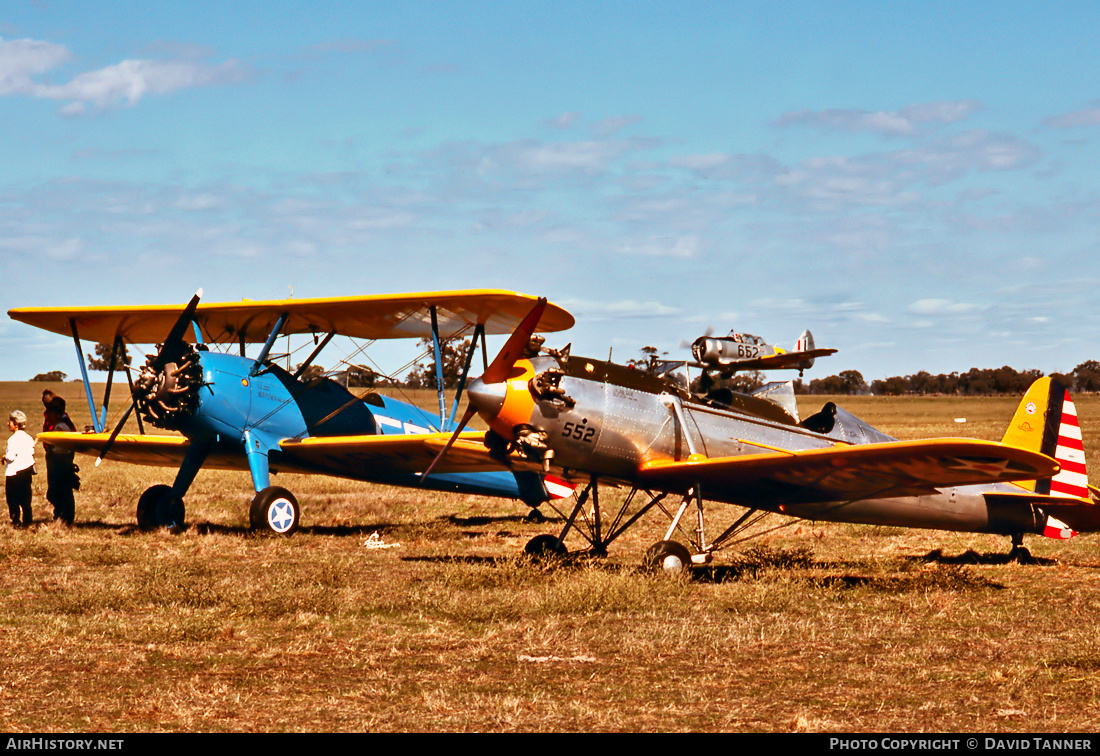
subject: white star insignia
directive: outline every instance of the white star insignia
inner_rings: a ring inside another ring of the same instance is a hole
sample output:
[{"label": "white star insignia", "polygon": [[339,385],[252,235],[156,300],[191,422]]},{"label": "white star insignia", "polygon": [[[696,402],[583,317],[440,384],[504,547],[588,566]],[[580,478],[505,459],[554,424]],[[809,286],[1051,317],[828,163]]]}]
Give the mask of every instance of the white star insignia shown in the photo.
[{"label": "white star insignia", "polygon": [[274,529],[279,532],[287,530],[293,524],[293,509],[289,502],[282,501],[274,504],[269,511],[269,521]]}]

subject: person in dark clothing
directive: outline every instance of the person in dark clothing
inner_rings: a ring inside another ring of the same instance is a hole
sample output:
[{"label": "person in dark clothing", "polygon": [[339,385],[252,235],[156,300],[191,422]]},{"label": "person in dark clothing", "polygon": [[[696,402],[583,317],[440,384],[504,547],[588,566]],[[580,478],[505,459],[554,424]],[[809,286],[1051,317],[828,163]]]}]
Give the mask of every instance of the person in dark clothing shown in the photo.
[{"label": "person in dark clothing", "polygon": [[[71,526],[75,517],[75,504],[74,491],[76,478],[73,452],[60,451],[52,445],[44,443],[47,472],[47,500],[53,507],[54,519]],[[66,405],[65,400],[58,396],[53,396],[46,407],[44,431],[74,432],[75,427],[65,411]]]}]

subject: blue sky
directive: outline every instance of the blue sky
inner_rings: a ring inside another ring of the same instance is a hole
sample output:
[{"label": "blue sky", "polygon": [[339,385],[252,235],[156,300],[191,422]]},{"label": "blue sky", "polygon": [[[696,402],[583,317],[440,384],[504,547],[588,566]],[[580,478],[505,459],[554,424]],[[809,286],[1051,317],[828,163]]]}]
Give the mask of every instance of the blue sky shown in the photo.
[{"label": "blue sky", "polygon": [[[703,332],[739,329],[788,347],[807,326],[821,345],[841,350],[806,374],[808,379],[855,368],[867,378],[1004,365],[1060,372],[1099,356],[1097,291],[1100,231],[1100,6],[1094,3],[930,2],[421,3],[65,2],[7,2],[0,14],[0,307],[184,302],[200,286],[209,301],[492,287],[545,295],[574,312],[578,327],[552,342],[572,340],[574,352],[626,360],[646,345],[686,358],[684,345]],[[71,342],[4,319],[0,326],[0,380],[20,380],[54,368],[77,374]]]}]

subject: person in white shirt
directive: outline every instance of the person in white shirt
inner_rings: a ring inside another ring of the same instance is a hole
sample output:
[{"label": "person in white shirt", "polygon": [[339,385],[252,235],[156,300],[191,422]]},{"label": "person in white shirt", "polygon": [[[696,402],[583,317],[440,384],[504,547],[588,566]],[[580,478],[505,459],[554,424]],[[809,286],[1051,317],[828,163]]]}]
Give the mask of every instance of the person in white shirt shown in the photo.
[{"label": "person in white shirt", "polygon": [[34,459],[35,439],[25,432],[27,419],[25,413],[16,409],[9,416],[8,427],[12,434],[8,441],[3,461],[6,465],[5,493],[12,522],[15,527],[25,527],[31,525],[32,477],[34,470]]}]

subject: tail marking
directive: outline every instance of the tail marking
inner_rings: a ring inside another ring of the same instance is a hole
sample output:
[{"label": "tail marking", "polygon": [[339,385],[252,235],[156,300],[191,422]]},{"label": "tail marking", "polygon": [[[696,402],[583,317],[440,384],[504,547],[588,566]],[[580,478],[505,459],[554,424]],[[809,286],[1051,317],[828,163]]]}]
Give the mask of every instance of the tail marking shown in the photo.
[{"label": "tail marking", "polygon": [[1061,416],[1056,445],[1053,455],[1060,465],[1062,470],[1051,479],[1050,494],[1083,498],[1089,497],[1087,476],[1081,431],[1074,404],[1068,392],[1063,390]]}]

